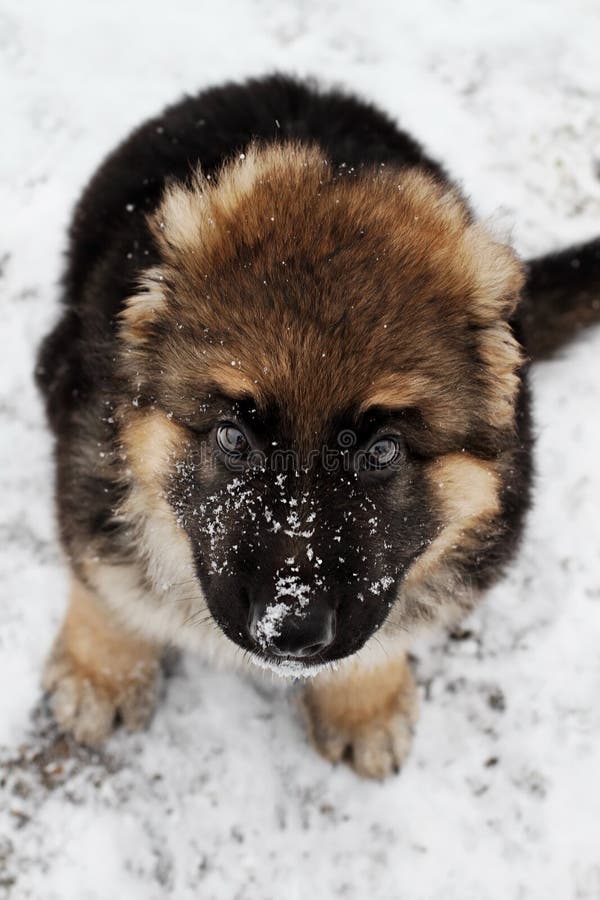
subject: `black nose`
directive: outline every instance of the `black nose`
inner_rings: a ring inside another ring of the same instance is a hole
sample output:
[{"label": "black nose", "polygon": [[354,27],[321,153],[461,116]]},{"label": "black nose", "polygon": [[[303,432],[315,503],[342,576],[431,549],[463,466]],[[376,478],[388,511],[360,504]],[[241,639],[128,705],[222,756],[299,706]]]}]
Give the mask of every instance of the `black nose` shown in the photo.
[{"label": "black nose", "polygon": [[248,624],[249,633],[255,644],[263,650],[277,656],[299,658],[311,658],[321,653],[333,642],[335,635],[335,611],[317,600],[310,601],[304,608],[298,608],[298,600],[279,599],[268,602],[256,600],[251,603]]}]

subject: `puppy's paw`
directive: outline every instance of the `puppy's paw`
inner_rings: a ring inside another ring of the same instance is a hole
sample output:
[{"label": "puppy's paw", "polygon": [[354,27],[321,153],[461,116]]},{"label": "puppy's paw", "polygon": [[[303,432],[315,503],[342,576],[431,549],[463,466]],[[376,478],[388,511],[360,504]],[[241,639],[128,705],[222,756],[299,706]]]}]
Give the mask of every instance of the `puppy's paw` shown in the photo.
[{"label": "puppy's paw", "polygon": [[399,772],[410,751],[413,733],[413,723],[402,710],[397,710],[380,719],[374,719],[359,726],[345,727],[340,724],[319,720],[318,716],[311,715],[311,731],[314,742],[320,753],[332,762],[347,761],[360,776],[381,779],[391,774]]},{"label": "puppy's paw", "polygon": [[417,714],[416,690],[406,661],[401,666],[397,663],[363,671],[357,665],[347,673],[331,676],[321,684],[310,685],[305,694],[305,707],[308,714],[310,734],[319,752],[333,762],[346,761],[360,776],[380,779],[399,771],[410,751]]},{"label": "puppy's paw", "polygon": [[43,687],[48,694],[51,711],[59,726],[81,743],[96,746],[109,736],[117,723],[121,722],[131,731],[144,728],[151,718],[159,696],[160,667],[156,661],[143,660],[136,664],[127,672],[110,670],[110,662],[98,672],[89,669],[70,654],[60,636],[46,665],[43,680]]},{"label": "puppy's paw", "polygon": [[152,715],[159,693],[161,648],[123,629],[122,625],[88,588],[74,580],[66,617],[47,664],[42,684],[49,695],[51,709],[58,724],[81,743],[96,745],[108,736],[117,722],[121,720],[130,731],[144,727]]}]

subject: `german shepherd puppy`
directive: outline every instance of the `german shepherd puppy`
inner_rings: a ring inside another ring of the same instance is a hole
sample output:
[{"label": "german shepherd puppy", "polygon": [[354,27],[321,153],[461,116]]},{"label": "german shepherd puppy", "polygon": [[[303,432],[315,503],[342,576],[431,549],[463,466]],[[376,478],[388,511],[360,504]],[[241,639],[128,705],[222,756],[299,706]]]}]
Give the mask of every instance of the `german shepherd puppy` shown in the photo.
[{"label": "german shepherd puppy", "polygon": [[182,101],[134,132],[102,165],[77,205],[70,235],[61,320],[41,347],[37,375],[56,440],[57,498],[61,538],[73,575],[68,611],[47,667],[44,681],[57,722],[83,743],[101,742],[119,719],[130,729],[145,725],[156,701],[161,654],[171,644],[200,648],[225,661],[267,667],[282,675],[307,676],[305,704],[315,745],[330,760],[347,759],[360,774],[379,778],[398,768],[407,755],[416,714],[415,691],[406,655],[411,633],[430,622],[456,623],[500,574],[517,546],[531,494],[531,446],[527,362],[551,353],[586,324],[600,320],[600,240],[525,265],[478,222],[442,168],[379,110],[351,96],[278,76],[215,88]]}]

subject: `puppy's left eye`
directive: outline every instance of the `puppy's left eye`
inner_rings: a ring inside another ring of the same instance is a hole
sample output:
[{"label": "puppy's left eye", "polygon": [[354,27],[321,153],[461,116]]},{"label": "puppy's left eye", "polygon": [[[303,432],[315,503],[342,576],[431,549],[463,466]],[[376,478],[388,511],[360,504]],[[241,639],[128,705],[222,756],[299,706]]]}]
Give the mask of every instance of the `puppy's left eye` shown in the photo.
[{"label": "puppy's left eye", "polygon": [[375,470],[388,468],[396,462],[401,454],[402,448],[400,440],[391,436],[385,436],[377,439],[369,446],[365,453],[364,462],[365,468]]},{"label": "puppy's left eye", "polygon": [[216,434],[216,441],[219,448],[225,455],[239,458],[249,451],[249,443],[243,432],[236,426],[231,423],[223,423],[217,427]]}]

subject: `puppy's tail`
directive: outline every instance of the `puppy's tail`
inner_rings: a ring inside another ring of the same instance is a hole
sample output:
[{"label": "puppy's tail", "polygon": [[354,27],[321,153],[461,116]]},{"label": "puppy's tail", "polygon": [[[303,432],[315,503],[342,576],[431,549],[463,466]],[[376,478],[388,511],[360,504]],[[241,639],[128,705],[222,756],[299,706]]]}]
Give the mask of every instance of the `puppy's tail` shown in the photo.
[{"label": "puppy's tail", "polygon": [[526,265],[527,277],[523,300],[517,312],[516,328],[530,359],[534,361],[549,358],[564,345],[576,337],[583,328],[600,322],[600,237],[590,242],[574,246],[562,251],[532,259]]}]

